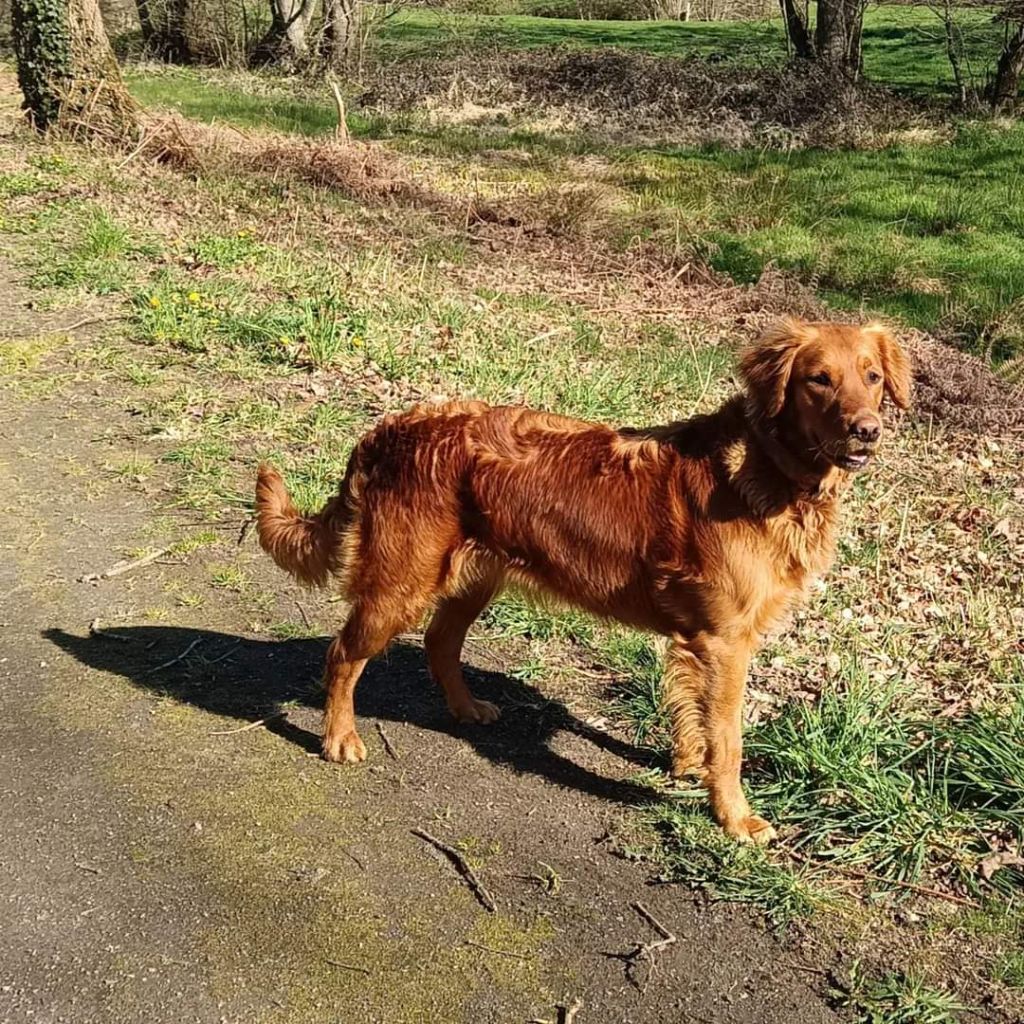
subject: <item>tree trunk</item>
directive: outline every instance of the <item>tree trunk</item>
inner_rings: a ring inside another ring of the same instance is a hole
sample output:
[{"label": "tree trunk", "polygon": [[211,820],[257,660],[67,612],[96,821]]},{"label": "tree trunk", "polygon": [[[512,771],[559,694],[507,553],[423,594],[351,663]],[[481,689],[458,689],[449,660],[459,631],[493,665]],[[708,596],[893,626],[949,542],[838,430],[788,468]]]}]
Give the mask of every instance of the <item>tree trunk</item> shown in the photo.
[{"label": "tree trunk", "polygon": [[962,45],[957,33],[956,14],[953,4],[954,0],[946,0],[939,16],[943,19],[946,50],[958,96],[958,105],[961,109],[965,109],[967,105],[967,83],[963,68],[962,55]]},{"label": "tree trunk", "polygon": [[814,59],[814,47],[808,27],[803,15],[798,9],[794,0],[780,0],[788,38],[796,56],[802,59]]},{"label": "tree trunk", "polygon": [[861,68],[861,35],[863,16],[862,0],[819,0],[815,28],[814,47],[817,61],[848,77],[857,77]]},{"label": "tree trunk", "polygon": [[12,24],[19,79],[28,116],[37,129],[61,128],[75,135],[96,135],[115,141],[125,141],[137,134],[136,105],[126,90],[104,28],[97,0],[14,0],[12,7]]},{"label": "tree trunk", "polygon": [[989,96],[993,109],[997,111],[1005,107],[1012,110],[1018,98],[1021,77],[1024,72],[1024,22],[1018,24],[1013,34],[1006,43],[999,60],[994,78],[989,88]]},{"label": "tree trunk", "polygon": [[191,63],[192,57],[191,48],[186,29],[186,22],[189,11],[190,0],[168,0],[163,4],[158,18],[154,18],[150,5],[150,0],[136,0],[140,25],[144,43],[148,52],[158,59],[171,63]]},{"label": "tree trunk", "polygon": [[286,61],[295,64],[303,63],[309,56],[308,31],[314,8],[313,0],[271,0],[272,23],[264,37],[257,45],[252,56],[252,62],[257,65]]},{"label": "tree trunk", "polygon": [[321,43],[322,55],[327,66],[334,70],[341,71],[349,68],[352,59],[358,48],[359,25],[357,15],[357,0],[324,0],[324,23]]}]

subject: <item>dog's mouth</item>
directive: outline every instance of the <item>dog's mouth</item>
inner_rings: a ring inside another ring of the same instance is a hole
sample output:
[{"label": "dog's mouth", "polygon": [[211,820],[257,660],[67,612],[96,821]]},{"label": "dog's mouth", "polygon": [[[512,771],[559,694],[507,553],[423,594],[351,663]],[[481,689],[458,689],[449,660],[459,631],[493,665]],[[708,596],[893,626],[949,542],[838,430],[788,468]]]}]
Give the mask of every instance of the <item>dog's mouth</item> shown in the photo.
[{"label": "dog's mouth", "polygon": [[874,456],[874,451],[870,449],[865,449],[857,452],[847,451],[834,457],[835,464],[840,468],[849,471],[857,471],[866,467]]}]

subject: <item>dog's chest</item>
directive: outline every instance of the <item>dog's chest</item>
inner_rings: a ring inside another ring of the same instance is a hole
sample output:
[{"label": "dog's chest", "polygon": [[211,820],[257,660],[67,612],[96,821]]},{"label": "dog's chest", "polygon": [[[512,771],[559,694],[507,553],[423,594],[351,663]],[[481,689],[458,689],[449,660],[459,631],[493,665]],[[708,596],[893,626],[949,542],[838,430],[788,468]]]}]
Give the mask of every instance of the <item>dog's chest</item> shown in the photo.
[{"label": "dog's chest", "polygon": [[745,556],[733,563],[733,594],[736,612],[755,633],[762,635],[773,630],[805,593],[808,585],[828,568],[833,556],[835,541],[835,504],[801,503],[787,509],[779,515],[763,521],[757,529],[757,539],[746,549]]}]

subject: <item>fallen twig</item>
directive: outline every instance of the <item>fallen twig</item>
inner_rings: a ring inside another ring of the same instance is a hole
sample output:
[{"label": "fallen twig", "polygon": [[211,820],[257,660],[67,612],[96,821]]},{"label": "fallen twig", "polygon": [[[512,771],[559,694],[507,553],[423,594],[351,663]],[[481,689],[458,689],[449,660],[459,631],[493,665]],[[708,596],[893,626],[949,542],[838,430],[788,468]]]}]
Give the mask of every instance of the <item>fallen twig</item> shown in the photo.
[{"label": "fallen twig", "polygon": [[256,521],[254,517],[250,517],[244,520],[240,529],[236,544],[240,548],[245,541],[249,533]]},{"label": "fallen twig", "polygon": [[96,582],[122,575],[135,569],[144,567],[151,564],[174,550],[175,545],[171,545],[151,554],[134,559],[120,562],[102,572],[93,574],[86,574],[78,578],[78,582],[87,583]]},{"label": "fallen twig", "polygon": [[572,1024],[578,1012],[582,1009],[583,1003],[582,998],[576,997],[571,1004],[557,1007],[558,1015],[557,1024]]},{"label": "fallen twig", "polygon": [[[657,969],[654,954],[677,942],[676,936],[657,920],[643,904],[635,902],[630,905],[659,935],[660,939],[654,942],[638,942],[633,950],[625,954],[608,954],[625,962],[627,979],[643,993]],[[642,985],[638,985],[634,976],[634,969],[639,962],[649,963],[648,973]]]},{"label": "fallen twig", "polygon": [[60,333],[65,333],[69,334],[74,330],[95,323],[104,322],[111,319],[119,320],[123,317],[113,316],[115,317],[101,316],[90,316],[75,322],[70,325],[60,329]]},{"label": "fallen twig", "polygon": [[451,860],[462,875],[484,908],[490,912],[496,912],[496,905],[492,897],[486,888],[480,881],[462,854],[456,849],[440,840],[424,830],[419,828],[412,828],[412,834],[426,841],[443,853]]},{"label": "fallen twig", "polygon": [[396,749],[392,744],[385,731],[381,723],[378,720],[376,727],[386,751],[395,761],[400,760],[399,755]]},{"label": "fallen twig", "polygon": [[90,636],[115,640],[123,642],[137,642],[138,638],[124,634],[118,633],[101,628],[99,618],[94,618],[89,625],[89,632]]},{"label": "fallen twig", "polygon": [[210,732],[209,735],[214,736],[221,736],[232,735],[245,732],[265,726],[267,723],[287,716],[287,711],[279,711],[260,719],[237,728]]},{"label": "fallen twig", "polygon": [[79,862],[75,862],[75,867],[92,874],[99,875],[101,874],[100,869],[85,863]]},{"label": "fallen twig", "polygon": [[785,851],[795,859],[807,865],[822,868],[827,868],[860,880],[876,882],[885,885],[895,886],[922,895],[951,902],[976,909],[979,903],[966,897],[921,885],[913,882],[890,878],[849,866],[819,861],[792,850]]},{"label": "fallen twig", "polygon": [[201,643],[203,638],[200,637],[193,641],[187,648],[174,658],[153,668],[148,670],[147,674],[151,674],[157,672],[174,665],[183,660],[190,654],[193,649]]},{"label": "fallen twig", "polygon": [[533,958],[533,954],[522,954],[510,951],[493,948],[470,940],[465,940],[464,944],[493,954],[519,959],[528,960]]},{"label": "fallen twig", "polygon": [[325,962],[329,965],[341,969],[359,972],[367,975],[371,975],[371,970],[361,966],[338,961],[330,959],[326,959]]},{"label": "fallen twig", "polygon": [[206,665],[214,665],[224,660],[228,657],[241,645],[242,641],[240,640],[235,643],[226,651],[224,653],[213,659],[206,661]]},{"label": "fallen twig", "polygon": [[302,618],[304,624],[307,630],[312,629],[312,626],[309,618],[303,606],[300,601],[296,600],[295,604]]}]

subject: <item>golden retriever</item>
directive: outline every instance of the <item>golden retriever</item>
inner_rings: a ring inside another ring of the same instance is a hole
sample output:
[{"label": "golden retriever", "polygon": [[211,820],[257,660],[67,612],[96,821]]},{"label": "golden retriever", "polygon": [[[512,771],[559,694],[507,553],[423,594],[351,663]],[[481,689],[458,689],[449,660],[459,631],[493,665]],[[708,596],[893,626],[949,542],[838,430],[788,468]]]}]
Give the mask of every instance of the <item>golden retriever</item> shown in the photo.
[{"label": "golden retriever", "polygon": [[909,362],[889,330],[876,322],[861,327],[785,320],[742,353],[738,369],[746,389],[713,413],[652,429],[618,429],[528,409],[469,402],[424,406],[385,419],[357,443],[336,496],[316,515],[299,515],[277,471],[261,465],[256,492],[259,540],[278,565],[309,585],[335,582],[350,603],[349,617],[327,651],[324,757],[331,761],[361,762],[367,753],[354,725],[353,692],[366,662],[432,610],[424,642],[430,668],[457,720],[487,724],[499,718],[498,707],[473,697],[464,682],[459,656],[469,627],[508,581],[526,586],[593,613],[668,637],[663,696],[672,721],[672,773],[698,773],[706,784],[714,817],[729,834],[743,841],[768,842],[775,829],[750,809],[740,782],[742,703],[749,661],[761,640],[832,558],[839,501],[849,477],[868,464],[881,442],[883,397],[906,409],[911,385]]}]

